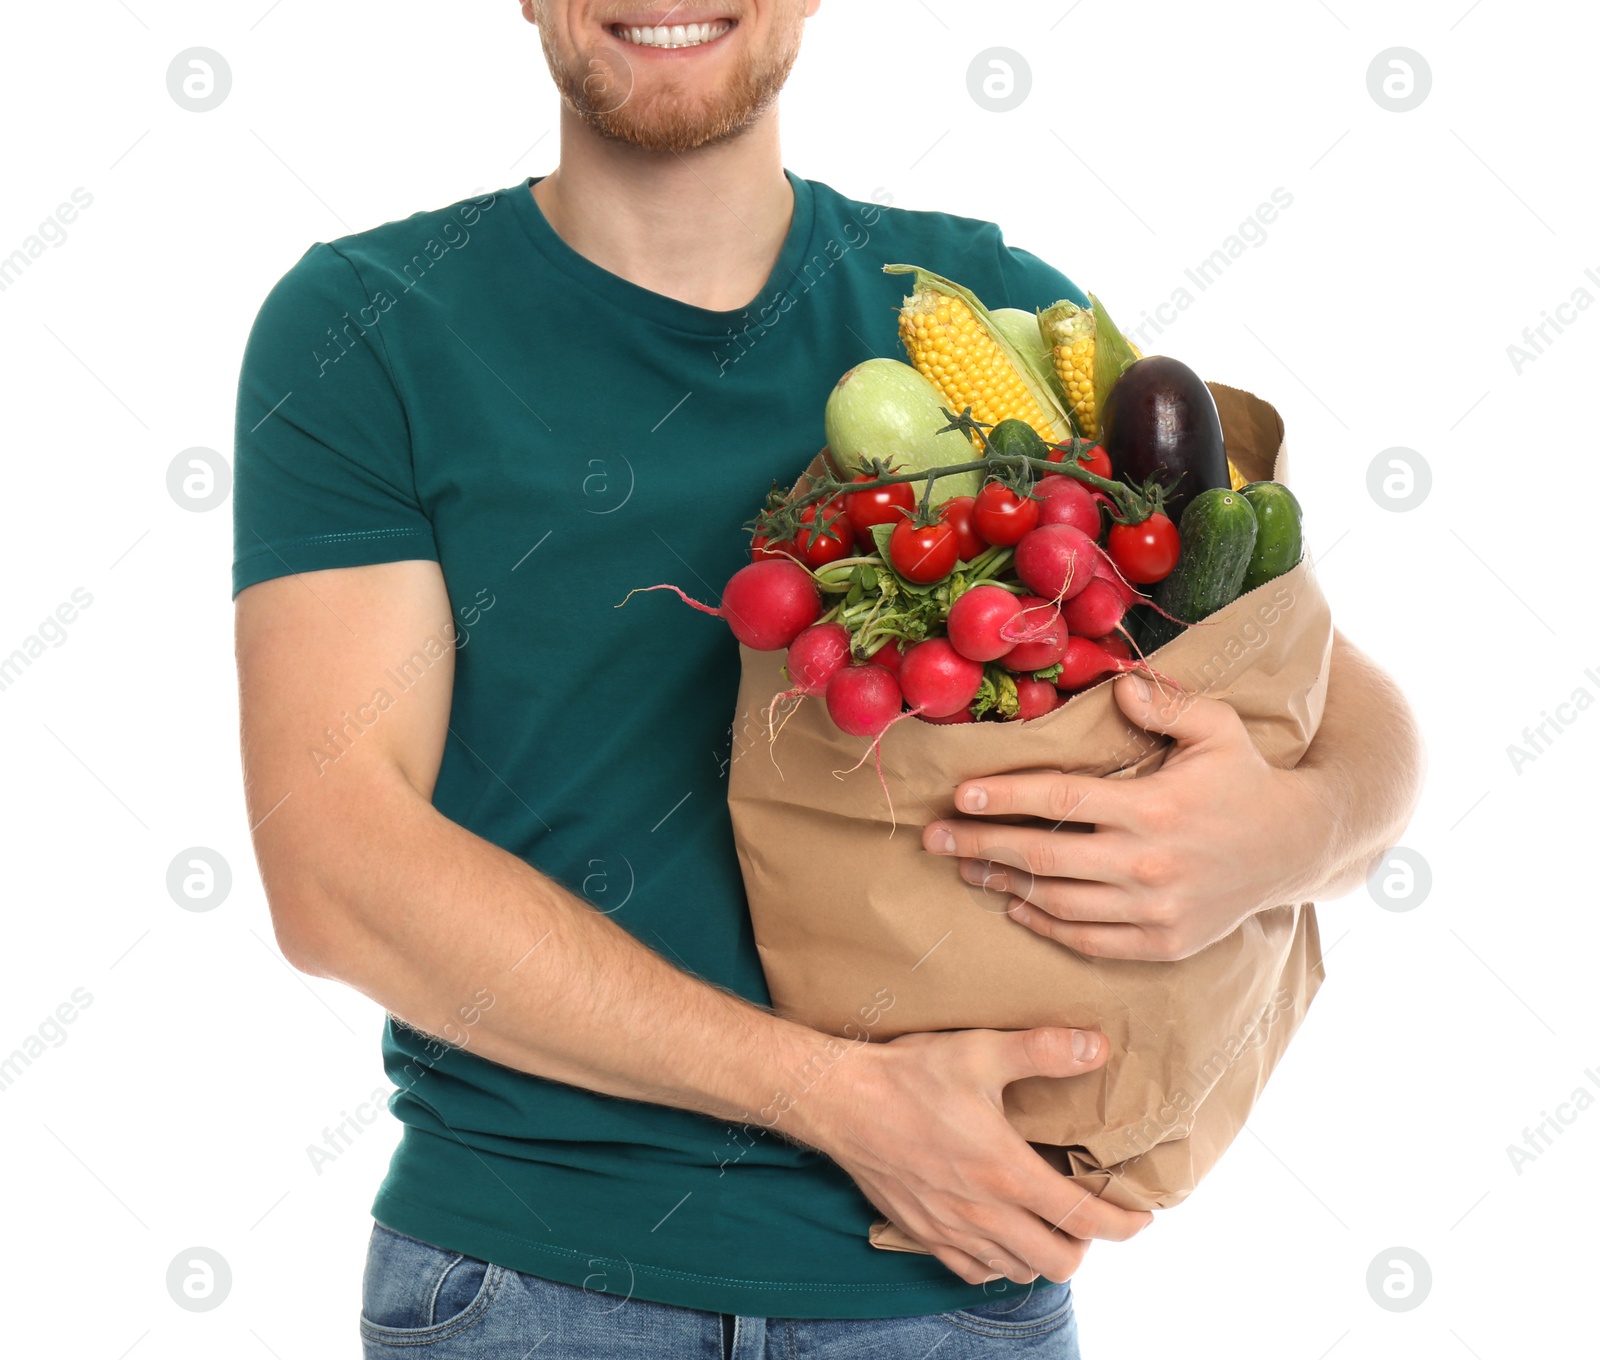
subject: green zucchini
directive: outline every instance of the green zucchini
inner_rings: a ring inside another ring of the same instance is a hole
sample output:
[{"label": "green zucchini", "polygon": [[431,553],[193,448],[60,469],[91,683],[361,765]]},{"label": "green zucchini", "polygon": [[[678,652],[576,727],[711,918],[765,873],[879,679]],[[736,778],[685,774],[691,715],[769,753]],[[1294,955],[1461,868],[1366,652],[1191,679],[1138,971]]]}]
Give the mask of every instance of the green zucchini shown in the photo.
[{"label": "green zucchini", "polygon": [[1150,620],[1151,644],[1156,648],[1180,634],[1184,623],[1196,623],[1238,598],[1258,535],[1257,517],[1251,503],[1238,491],[1214,487],[1197,494],[1184,509],[1179,526],[1180,554],[1176,568],[1156,587],[1154,604],[1183,623],[1157,615]]},{"label": "green zucchini", "polygon": [[1297,499],[1287,487],[1272,480],[1248,483],[1240,492],[1256,513],[1258,533],[1240,592],[1246,593],[1290,570],[1299,563],[1302,553],[1302,511]]}]

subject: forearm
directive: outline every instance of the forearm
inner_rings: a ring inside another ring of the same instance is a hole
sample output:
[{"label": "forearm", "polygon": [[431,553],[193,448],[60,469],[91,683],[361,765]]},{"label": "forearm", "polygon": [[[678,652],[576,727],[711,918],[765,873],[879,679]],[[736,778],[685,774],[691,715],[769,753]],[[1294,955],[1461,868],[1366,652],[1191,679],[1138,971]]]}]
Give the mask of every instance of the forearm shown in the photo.
[{"label": "forearm", "polygon": [[1336,630],[1324,713],[1316,734],[1296,769],[1297,782],[1311,797],[1323,823],[1322,850],[1307,860],[1302,880],[1284,901],[1324,900],[1345,895],[1362,885],[1374,860],[1397,842],[1414,812],[1426,757],[1414,716],[1404,695],[1384,671]]},{"label": "forearm", "polygon": [[819,1054],[839,1041],[787,1020],[683,971],[584,901],[524,862],[441,816],[399,779],[391,786],[364,785],[358,815],[330,810],[299,858],[317,860],[315,883],[296,884],[296,917],[326,922],[300,955],[304,970],[348,983],[408,1025],[502,1065],[613,1096],[679,1107],[733,1122],[758,1124],[808,1147],[813,1098],[788,1109],[779,1092],[795,1092],[797,1070],[820,1080]]}]

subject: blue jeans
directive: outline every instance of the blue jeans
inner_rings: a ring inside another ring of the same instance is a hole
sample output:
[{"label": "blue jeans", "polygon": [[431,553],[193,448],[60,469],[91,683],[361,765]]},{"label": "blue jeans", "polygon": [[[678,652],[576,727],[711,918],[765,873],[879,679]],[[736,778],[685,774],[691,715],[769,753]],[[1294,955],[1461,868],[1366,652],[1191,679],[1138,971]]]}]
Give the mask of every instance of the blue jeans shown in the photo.
[{"label": "blue jeans", "polygon": [[1028,1294],[951,1312],[888,1319],[845,1320],[738,1317],[600,1293],[508,1269],[433,1246],[375,1222],[366,1259],[360,1326],[366,1360],[621,1360],[879,1360],[986,1360],[1015,1357],[1033,1360],[1080,1360],[1070,1284],[1037,1280]]}]

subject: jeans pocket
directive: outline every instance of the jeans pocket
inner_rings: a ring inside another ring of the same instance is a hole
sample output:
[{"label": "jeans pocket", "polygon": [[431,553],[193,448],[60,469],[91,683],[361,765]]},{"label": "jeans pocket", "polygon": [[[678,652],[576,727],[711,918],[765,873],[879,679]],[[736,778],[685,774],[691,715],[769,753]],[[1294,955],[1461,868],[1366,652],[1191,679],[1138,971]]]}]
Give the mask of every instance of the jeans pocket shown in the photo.
[{"label": "jeans pocket", "polygon": [[1073,1304],[1070,1281],[1055,1283],[1041,1278],[1020,1290],[1015,1290],[988,1302],[941,1314],[946,1320],[967,1330],[991,1336],[1019,1337],[1045,1335],[1064,1326],[1073,1319]]},{"label": "jeans pocket", "polygon": [[370,1239],[363,1280],[360,1328],[363,1338],[372,1343],[412,1347],[457,1336],[481,1321],[509,1273],[503,1267],[429,1244],[375,1222]]}]

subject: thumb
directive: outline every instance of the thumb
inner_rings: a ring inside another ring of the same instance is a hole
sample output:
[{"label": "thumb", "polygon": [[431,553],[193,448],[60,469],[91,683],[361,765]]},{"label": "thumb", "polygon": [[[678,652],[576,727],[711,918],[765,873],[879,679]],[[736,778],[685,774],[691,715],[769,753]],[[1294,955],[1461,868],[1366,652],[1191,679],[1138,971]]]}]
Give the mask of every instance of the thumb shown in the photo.
[{"label": "thumb", "polygon": [[1099,1031],[1058,1026],[1043,1026],[1024,1030],[1008,1032],[1001,1050],[1001,1085],[1033,1076],[1068,1077],[1092,1070],[1102,1065],[1109,1053],[1109,1040]]},{"label": "thumb", "polygon": [[1169,735],[1180,745],[1201,745],[1224,735],[1228,722],[1238,723],[1237,716],[1229,705],[1218,699],[1152,683],[1144,676],[1131,672],[1118,677],[1113,687],[1115,697],[1121,709],[1131,722],[1144,729]]}]

